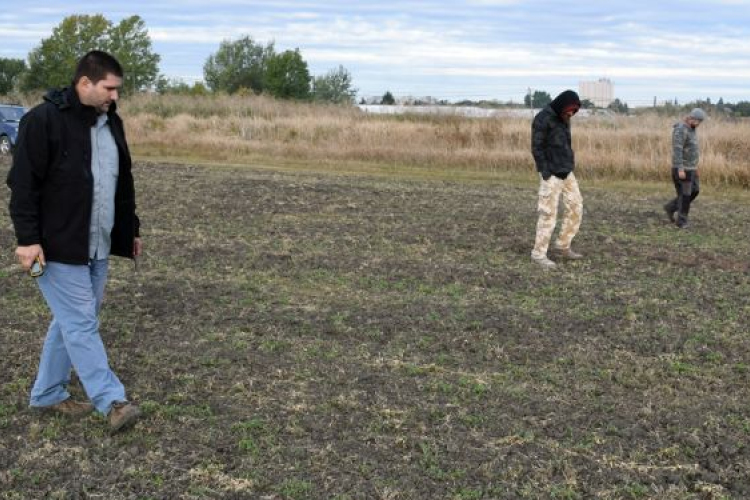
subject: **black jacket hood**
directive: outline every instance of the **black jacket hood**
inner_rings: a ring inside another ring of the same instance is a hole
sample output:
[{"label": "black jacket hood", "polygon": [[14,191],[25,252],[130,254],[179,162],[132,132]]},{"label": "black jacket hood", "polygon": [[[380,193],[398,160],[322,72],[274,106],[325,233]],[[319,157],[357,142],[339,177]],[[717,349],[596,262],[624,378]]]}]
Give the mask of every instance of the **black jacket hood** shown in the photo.
[{"label": "black jacket hood", "polygon": [[580,98],[576,92],[571,90],[566,90],[557,96],[551,103],[552,108],[559,117],[565,109],[571,106],[575,106],[580,108],[581,104]]},{"label": "black jacket hood", "polygon": [[[40,244],[48,261],[80,265],[88,262],[92,199],[94,186],[91,168],[91,126],[95,124],[99,114],[96,108],[81,103],[75,90],[70,88],[49,91],[41,104],[32,108],[21,120],[17,145],[7,182],[12,191],[9,209],[19,247]],[[111,232],[111,255],[133,258],[134,238],[139,236],[139,220],[135,212],[135,193],[132,172],[132,163],[122,121],[111,105],[108,111],[110,129],[118,150],[118,173],[114,199],[115,207],[115,222]]]},{"label": "black jacket hood", "polygon": [[[69,109],[83,118],[84,122],[92,127],[96,122],[98,117],[98,112],[94,107],[83,104],[80,100],[74,86],[67,87],[56,89],[50,89],[43,97],[44,100],[53,104],[61,110]],[[116,102],[112,102],[107,114],[111,116],[116,110]]]}]

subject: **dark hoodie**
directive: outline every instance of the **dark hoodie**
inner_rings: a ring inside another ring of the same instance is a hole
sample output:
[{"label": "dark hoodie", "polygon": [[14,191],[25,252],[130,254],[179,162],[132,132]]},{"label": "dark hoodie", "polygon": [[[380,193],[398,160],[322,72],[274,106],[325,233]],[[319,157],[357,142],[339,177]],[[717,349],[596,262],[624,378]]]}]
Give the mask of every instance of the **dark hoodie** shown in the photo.
[{"label": "dark hoodie", "polygon": [[573,108],[576,113],[581,106],[580,98],[577,93],[571,90],[566,90],[560,94],[552,101],[550,105],[555,112],[560,116],[566,109]]},{"label": "dark hoodie", "polygon": [[577,111],[580,107],[580,100],[577,93],[571,90],[565,90],[535,116],[532,126],[532,152],[537,170],[546,181],[552,175],[564,179],[574,170],[575,162],[569,123],[562,118],[562,113],[566,110],[571,108]]},{"label": "dark hoodie", "polygon": [[[93,192],[93,176],[91,172],[91,127],[97,122],[97,110],[81,103],[73,87],[60,90],[52,90],[44,98],[44,102],[31,110],[22,118],[12,167],[8,175],[7,184],[11,189],[10,212],[19,246],[41,244],[46,260],[70,264],[87,264],[89,252],[89,234]],[[134,185],[131,170],[131,159],[126,141],[122,122],[113,103],[108,113],[110,129],[117,145],[119,160],[119,171],[115,196],[115,221],[111,236],[111,254],[132,258],[134,238],[139,235],[139,221],[135,213]]]}]

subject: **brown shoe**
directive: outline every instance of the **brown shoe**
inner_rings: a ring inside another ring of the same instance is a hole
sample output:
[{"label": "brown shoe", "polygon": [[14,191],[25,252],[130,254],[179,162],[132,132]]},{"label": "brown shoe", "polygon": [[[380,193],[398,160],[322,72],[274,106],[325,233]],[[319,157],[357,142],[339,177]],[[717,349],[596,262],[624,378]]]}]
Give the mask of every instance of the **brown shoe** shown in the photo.
[{"label": "brown shoe", "polygon": [[546,256],[538,257],[532,256],[531,258],[533,262],[534,262],[541,266],[543,269],[548,270],[554,269],[558,266]]},{"label": "brown shoe", "polygon": [[583,255],[572,250],[573,249],[567,248],[568,249],[555,248],[554,250],[556,254],[560,255],[563,258],[569,260],[579,260],[583,258]]},{"label": "brown shoe", "polygon": [[583,255],[572,250],[572,249],[562,250],[561,254],[565,259],[572,260],[578,260],[583,259]]},{"label": "brown shoe", "polygon": [[108,417],[109,419],[110,431],[114,433],[129,426],[133,425],[140,416],[141,412],[138,406],[132,403],[124,401],[112,402],[112,407]]},{"label": "brown shoe", "polygon": [[59,403],[53,405],[38,407],[34,407],[35,410],[44,413],[49,413],[58,414],[73,418],[81,418],[91,413],[94,409],[93,404],[86,402],[81,402],[75,401],[69,398]]}]

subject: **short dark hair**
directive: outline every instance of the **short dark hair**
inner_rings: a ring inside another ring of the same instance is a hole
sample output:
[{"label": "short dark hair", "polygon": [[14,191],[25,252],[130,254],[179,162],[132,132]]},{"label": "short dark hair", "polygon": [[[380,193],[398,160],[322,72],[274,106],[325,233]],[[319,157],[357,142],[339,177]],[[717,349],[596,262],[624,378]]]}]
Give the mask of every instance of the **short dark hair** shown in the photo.
[{"label": "short dark hair", "polygon": [[115,57],[103,51],[93,50],[84,55],[79,61],[77,65],[73,83],[77,84],[83,76],[87,77],[95,84],[106,78],[109,73],[121,78],[123,77],[123,71],[122,67]]}]

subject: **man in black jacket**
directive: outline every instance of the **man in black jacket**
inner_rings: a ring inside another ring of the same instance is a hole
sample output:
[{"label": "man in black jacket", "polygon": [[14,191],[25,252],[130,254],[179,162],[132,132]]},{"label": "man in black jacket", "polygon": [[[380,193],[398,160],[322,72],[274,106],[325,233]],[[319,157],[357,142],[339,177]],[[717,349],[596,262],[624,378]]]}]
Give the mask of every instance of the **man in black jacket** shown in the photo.
[{"label": "man in black jacket", "polygon": [[571,249],[571,241],[577,233],[582,219],[582,200],[577,181],[573,173],[575,161],[571,138],[570,121],[580,108],[581,103],[577,93],[571,90],[565,90],[535,116],[532,127],[532,152],[540,179],[538,203],[538,217],[535,245],[531,255],[532,260],[546,269],[556,268],[556,264],[546,256],[556,222],[558,204],[561,194],[565,211],[561,228],[554,249],[565,259],[581,259],[581,255]]},{"label": "man in black jacket", "polygon": [[[92,51],[79,60],[72,87],[50,91],[42,103],[25,115],[20,124],[17,146],[7,182],[11,190],[10,212],[18,243],[16,255],[22,267],[28,271],[37,260],[44,272],[36,280],[53,316],[41,354],[38,374],[31,393],[30,407],[44,411],[82,417],[95,409],[108,417],[111,430],[116,431],[134,423],[140,415],[139,406],[127,401],[124,387],[111,369],[98,328],[98,318],[107,278],[109,254],[136,259],[142,251],[129,152],[122,122],[115,109],[123,79],[123,71],[118,61],[106,52]],[[75,370],[91,403],[73,401],[67,390],[71,369]]]}]

